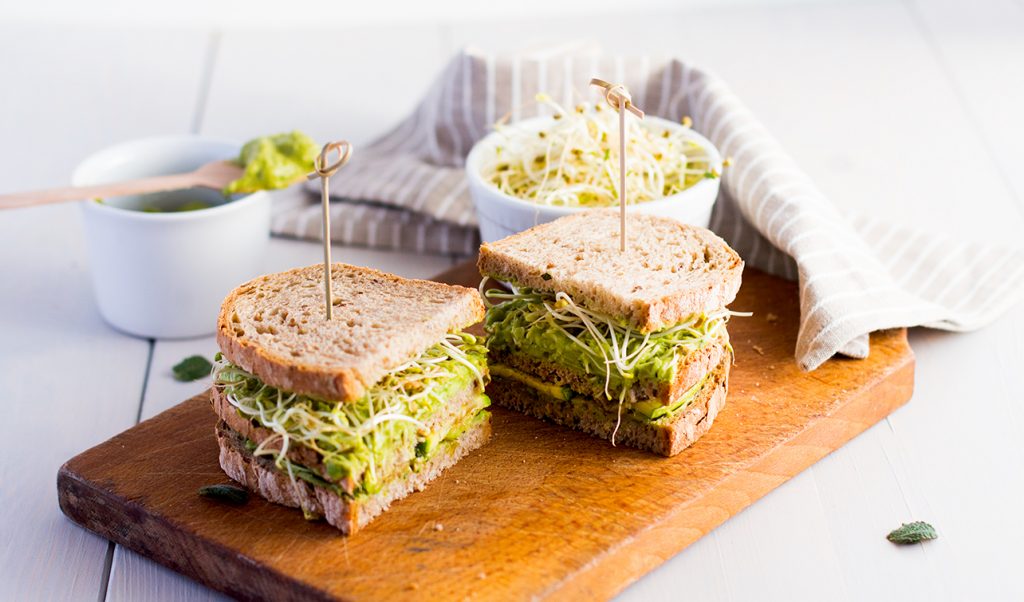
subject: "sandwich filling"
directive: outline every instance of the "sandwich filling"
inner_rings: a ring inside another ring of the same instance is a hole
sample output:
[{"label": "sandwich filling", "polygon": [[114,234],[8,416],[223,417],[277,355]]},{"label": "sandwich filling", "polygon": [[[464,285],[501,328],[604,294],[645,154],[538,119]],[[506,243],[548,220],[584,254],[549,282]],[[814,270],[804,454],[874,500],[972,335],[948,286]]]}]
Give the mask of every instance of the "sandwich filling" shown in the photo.
[{"label": "sandwich filling", "polygon": [[709,345],[721,342],[731,351],[727,342],[726,326],[732,312],[725,308],[709,313],[697,313],[674,325],[654,332],[643,333],[623,321],[588,309],[578,304],[566,293],[521,288],[512,292],[492,289],[483,292],[489,306],[486,315],[487,345],[495,354],[518,356],[561,367],[584,379],[590,386],[586,389],[600,391],[603,395],[588,396],[578,387],[550,383],[517,367],[492,362],[491,369],[495,376],[513,379],[549,397],[577,405],[583,404],[602,414],[610,408],[618,423],[624,414],[634,420],[651,422],[670,419],[690,404],[707,382],[706,375],[669,403],[653,399],[639,399],[628,393],[639,383],[649,390],[674,383],[681,361],[688,355]]},{"label": "sandwich filling", "polygon": [[680,359],[712,342],[722,339],[730,313],[726,308],[711,314],[694,314],[684,321],[659,331],[642,333],[626,324],[578,305],[565,292],[548,292],[525,288],[512,293],[493,289],[485,291],[485,299],[499,301],[488,308],[486,320],[489,348],[528,356],[536,360],[561,365],[582,375],[602,389],[607,399],[620,399],[636,383],[673,382]]},{"label": "sandwich filling", "polygon": [[[502,364],[491,365],[491,372],[494,377],[515,381],[532,389],[545,398],[555,402],[565,402],[571,404],[580,416],[586,415],[593,419],[611,417],[615,419],[620,410],[619,405],[615,400],[589,397],[573,391],[571,387],[548,384],[528,373]],[[656,424],[670,421],[676,415],[690,405],[708,383],[711,375],[706,373],[701,379],[670,404],[663,404],[655,400],[648,400],[622,404],[621,414],[635,421]]]},{"label": "sandwich filling", "polygon": [[[273,457],[276,467],[294,479],[301,479],[352,498],[375,494],[388,482],[416,470],[449,442],[488,419],[489,398],[483,393],[488,377],[485,346],[472,334],[451,334],[410,361],[392,369],[357,401],[329,401],[286,391],[263,383],[258,377],[219,356],[214,371],[214,387],[239,415],[270,434],[260,441],[246,440],[246,446],[253,455]],[[295,462],[296,447],[315,452],[316,466]]]}]

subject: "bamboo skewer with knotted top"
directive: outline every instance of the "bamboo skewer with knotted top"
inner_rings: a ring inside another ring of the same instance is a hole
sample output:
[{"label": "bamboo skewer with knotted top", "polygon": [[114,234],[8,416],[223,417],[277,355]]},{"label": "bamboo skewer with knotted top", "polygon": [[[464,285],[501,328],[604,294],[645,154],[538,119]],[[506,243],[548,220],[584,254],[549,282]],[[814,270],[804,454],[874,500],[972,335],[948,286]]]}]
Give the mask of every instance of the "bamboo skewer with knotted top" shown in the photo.
[{"label": "bamboo skewer with knotted top", "polygon": [[606,102],[619,114],[619,176],[620,226],[620,252],[624,252],[626,248],[626,206],[627,202],[626,177],[626,118],[625,111],[629,111],[642,120],[644,116],[644,112],[632,103],[631,96],[623,84],[613,84],[598,78],[592,78],[590,83],[603,89]]},{"label": "bamboo skewer with knotted top", "polygon": [[[308,181],[319,177],[321,181],[322,207],[322,224],[324,255],[324,287],[326,306],[326,319],[331,321],[333,313],[332,274],[331,263],[331,247],[329,192],[329,178],[348,162],[353,152],[353,146],[347,141],[339,141],[326,143],[314,162],[314,171],[307,175]],[[333,151],[337,152],[338,157],[333,164],[328,164],[328,156]]]}]

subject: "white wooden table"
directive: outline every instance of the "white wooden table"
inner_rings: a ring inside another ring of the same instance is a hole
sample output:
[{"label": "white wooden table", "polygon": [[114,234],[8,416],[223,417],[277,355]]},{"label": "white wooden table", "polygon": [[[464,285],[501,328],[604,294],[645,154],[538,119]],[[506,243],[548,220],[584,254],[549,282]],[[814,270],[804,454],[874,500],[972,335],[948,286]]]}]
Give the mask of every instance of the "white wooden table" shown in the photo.
[{"label": "white wooden table", "polygon": [[[420,25],[323,31],[219,31],[0,26],[0,192],[62,184],[79,158],[110,143],[147,135],[192,132],[238,139],[297,127],[321,139],[343,136],[362,143],[405,114],[451,52],[467,42],[498,49],[557,40],[559,35],[597,39],[608,49],[674,53],[706,64],[723,75],[836,203],[951,234],[1021,244],[1024,204],[1024,1],[956,2],[905,1],[864,4],[712,8],[656,16]],[[1022,599],[1024,460],[1024,406],[1020,381],[1024,359],[1024,319],[1017,310],[977,334],[910,333],[918,361],[916,393],[910,404],[735,517],[623,593],[625,600]],[[215,352],[213,338],[180,341],[142,340],[118,334],[102,322],[92,300],[77,206],[54,207],[0,213],[0,379],[7,399],[0,427],[4,451],[0,467],[0,599],[200,600],[220,595],[73,525],[58,511],[54,478],[62,461],[206,387],[173,382],[169,368],[187,354]],[[430,276],[457,260],[337,247],[335,258],[411,276]],[[940,540],[900,549],[883,540],[889,529],[915,518],[935,523]],[[316,244],[274,239],[267,271],[317,262]],[[317,78],[315,57],[333,57],[333,77]]]}]

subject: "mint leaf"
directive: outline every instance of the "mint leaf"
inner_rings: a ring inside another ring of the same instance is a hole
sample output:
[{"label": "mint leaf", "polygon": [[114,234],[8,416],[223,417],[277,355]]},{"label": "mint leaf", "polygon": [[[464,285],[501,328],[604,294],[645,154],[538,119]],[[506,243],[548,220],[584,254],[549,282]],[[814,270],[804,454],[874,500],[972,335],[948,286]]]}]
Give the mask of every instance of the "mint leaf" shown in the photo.
[{"label": "mint leaf", "polygon": [[935,539],[939,536],[933,526],[928,523],[921,521],[902,524],[899,528],[893,530],[887,535],[887,539],[894,544],[903,545],[915,544],[923,541]]},{"label": "mint leaf", "polygon": [[210,375],[213,366],[209,360],[202,356],[196,355],[185,358],[171,369],[175,379],[179,381],[186,382],[194,381]]},{"label": "mint leaf", "polygon": [[247,490],[233,485],[225,485],[219,484],[206,486],[199,488],[198,493],[201,496],[235,505],[241,505],[247,502],[249,494]]}]

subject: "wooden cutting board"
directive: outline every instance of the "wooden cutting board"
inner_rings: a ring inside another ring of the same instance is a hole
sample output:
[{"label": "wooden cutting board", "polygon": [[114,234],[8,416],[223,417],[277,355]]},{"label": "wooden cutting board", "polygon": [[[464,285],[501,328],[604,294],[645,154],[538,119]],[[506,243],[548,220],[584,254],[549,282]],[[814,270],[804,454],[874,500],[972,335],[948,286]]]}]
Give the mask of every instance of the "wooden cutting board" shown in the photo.
[{"label": "wooden cutting board", "polygon": [[[71,459],[58,474],[59,506],[72,521],[215,589],[241,599],[345,599],[502,600],[535,598],[606,599],[907,402],[912,393],[914,360],[903,329],[872,335],[870,359],[833,359],[812,373],[800,373],[792,357],[799,319],[796,285],[749,269],[733,309],[754,311],[754,317],[733,319],[729,326],[736,354],[727,404],[708,434],[680,455],[668,459],[621,447],[495,407],[493,439],[420,492],[399,502],[365,529],[347,540],[324,522],[305,522],[300,512],[253,498],[243,507],[231,507],[197,496],[199,486],[227,481],[218,466],[213,414],[205,395],[197,396]],[[438,276],[438,280],[475,287],[479,278],[472,263]]]}]

